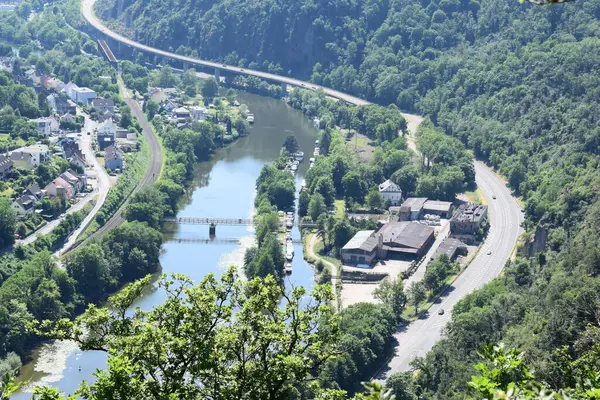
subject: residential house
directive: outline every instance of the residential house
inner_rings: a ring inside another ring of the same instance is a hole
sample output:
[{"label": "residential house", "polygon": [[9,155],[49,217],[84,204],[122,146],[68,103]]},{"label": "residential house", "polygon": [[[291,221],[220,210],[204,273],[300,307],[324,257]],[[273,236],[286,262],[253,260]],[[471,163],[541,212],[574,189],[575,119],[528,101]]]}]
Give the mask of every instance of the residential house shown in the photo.
[{"label": "residential house", "polygon": [[76,104],[71,100],[63,93],[52,93],[46,98],[49,105],[53,111],[61,115],[68,113],[76,116]]},{"label": "residential house", "polygon": [[124,157],[123,153],[120,149],[113,145],[105,149],[104,162],[105,160],[105,168],[113,171],[118,169],[121,170],[123,169],[123,161]]},{"label": "residential house", "polygon": [[114,103],[112,99],[94,98],[91,103],[92,108],[97,112],[99,122],[103,122],[111,118],[115,118],[115,108]]},{"label": "residential house", "polygon": [[5,155],[0,155],[0,179],[2,179],[6,177],[8,173],[12,170],[13,166],[13,163],[9,157]]},{"label": "residential house", "polygon": [[75,116],[69,113],[64,113],[60,118],[60,123],[71,124],[72,124],[76,123],[76,119]]},{"label": "residential house", "polygon": [[84,177],[82,177],[72,170],[68,170],[68,171],[63,172],[59,177],[63,179],[69,183],[74,189],[75,193],[79,192],[80,191],[84,188],[86,183],[87,183]]},{"label": "residential house", "polygon": [[186,108],[184,107],[180,107],[173,110],[173,115],[177,120],[179,122],[184,122],[190,119],[191,115],[190,111]]},{"label": "residential house", "polygon": [[36,201],[37,201],[36,197],[32,195],[25,194],[13,201],[12,205],[15,212],[19,218],[21,218],[27,215],[31,214],[35,211]]},{"label": "residential house", "polygon": [[74,154],[66,160],[72,165],[81,168],[83,171],[87,166],[85,160],[80,156],[78,154]]},{"label": "residential house", "polygon": [[44,193],[37,184],[30,184],[26,189],[24,192],[25,195],[30,195],[34,196],[37,200],[42,200],[45,194]]},{"label": "residential house", "polygon": [[192,107],[190,110],[191,114],[191,118],[194,120],[201,121],[205,121],[206,117],[208,113],[208,109],[204,107]]},{"label": "residential house", "polygon": [[41,85],[48,90],[56,91],[57,92],[61,90],[65,86],[63,82],[59,79],[56,78],[49,75],[46,75],[42,78]]},{"label": "residential house", "polygon": [[15,169],[19,169],[30,170],[36,167],[39,164],[34,162],[34,157],[29,153],[24,152],[20,151],[14,151],[10,153],[10,159]]},{"label": "residential house", "polygon": [[97,130],[97,138],[98,146],[99,150],[105,150],[106,148],[115,144],[115,140],[117,128],[112,119],[112,117],[105,121],[100,124]]},{"label": "residential house", "polygon": [[85,161],[85,155],[83,154],[78,142],[75,138],[70,137],[66,137],[61,139],[58,143],[61,147],[63,151],[64,158],[68,160],[70,158],[76,155],[77,156]]},{"label": "residential house", "polygon": [[91,105],[93,109],[100,113],[102,113],[106,111],[113,113],[115,112],[115,108],[114,101],[111,99],[106,99],[99,97],[97,97],[91,101]]},{"label": "residential house", "polygon": [[401,202],[402,196],[402,191],[400,187],[389,179],[379,185],[379,191],[381,194],[383,201],[389,201],[391,205],[397,205]]},{"label": "residential house", "polygon": [[68,201],[68,200],[72,199],[75,193],[74,189],[67,181],[60,177],[58,177],[48,184],[44,189],[48,196],[53,197],[57,197]]},{"label": "residential house", "polygon": [[60,130],[59,124],[54,117],[41,117],[43,118],[33,119],[32,122],[36,123],[37,129],[45,136],[49,136],[52,134],[57,134]]},{"label": "residential house", "polygon": [[13,163],[16,168],[31,169],[43,163],[47,162],[50,158],[50,153],[47,145],[39,144],[29,146],[20,148],[12,152],[10,157]]}]

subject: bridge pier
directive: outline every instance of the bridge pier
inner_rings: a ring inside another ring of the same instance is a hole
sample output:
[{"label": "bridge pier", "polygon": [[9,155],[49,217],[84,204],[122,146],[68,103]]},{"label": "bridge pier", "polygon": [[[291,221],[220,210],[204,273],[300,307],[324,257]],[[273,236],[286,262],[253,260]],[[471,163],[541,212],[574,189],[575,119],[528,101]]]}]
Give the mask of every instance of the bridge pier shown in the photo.
[{"label": "bridge pier", "polygon": [[214,72],[215,79],[218,83],[220,79],[220,70],[219,68],[215,68],[215,74]]},{"label": "bridge pier", "polygon": [[216,235],[216,225],[213,223],[211,223],[209,227],[209,236],[211,239],[215,237]]},{"label": "bridge pier", "polygon": [[183,68],[184,72],[188,70],[189,68],[189,63],[186,61],[184,61],[183,64]]},{"label": "bridge pier", "polygon": [[283,82],[282,84],[281,82],[281,95],[282,97],[286,97],[287,95],[287,83]]}]

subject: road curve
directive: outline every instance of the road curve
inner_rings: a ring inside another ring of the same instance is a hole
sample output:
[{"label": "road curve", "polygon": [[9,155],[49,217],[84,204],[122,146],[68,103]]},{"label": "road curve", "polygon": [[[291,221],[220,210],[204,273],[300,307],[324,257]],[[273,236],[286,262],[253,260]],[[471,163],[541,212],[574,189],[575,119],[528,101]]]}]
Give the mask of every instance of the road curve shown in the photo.
[{"label": "road curve", "polygon": [[[381,377],[387,377],[389,373],[408,370],[410,361],[416,356],[424,356],[442,336],[443,328],[451,316],[451,309],[461,298],[479,288],[499,275],[510,256],[522,231],[520,227],[523,217],[521,209],[502,180],[489,168],[479,161],[475,165],[477,183],[489,205],[491,229],[483,248],[452,286],[430,310],[430,312],[395,335],[399,345],[396,349],[396,353]],[[174,59],[194,65],[217,68],[239,74],[255,76],[272,81],[313,90],[323,90],[326,95],[357,105],[367,105],[371,103],[363,99],[312,83],[291,78],[243,68],[229,66],[209,61],[182,56],[147,46],[129,39],[112,31],[96,18],[93,9],[94,0],[82,0],[81,13],[88,23],[105,35],[117,41],[145,52]],[[403,114],[413,131],[421,120],[418,116]],[[437,313],[441,307],[446,311],[442,316]]]},{"label": "road curve", "polygon": [[[410,368],[409,364],[416,356],[424,356],[442,336],[444,326],[450,320],[452,307],[466,295],[480,288],[493,279],[499,276],[506,262],[510,257],[517,241],[522,232],[521,225],[523,217],[520,207],[505,184],[491,169],[480,162],[476,161],[475,166],[477,184],[486,200],[489,208],[490,230],[485,242],[477,255],[472,261],[466,270],[458,277],[454,283],[429,310],[422,318],[412,323],[402,330],[395,334],[398,345],[394,356],[389,363],[387,369],[379,378],[387,378],[391,373],[406,371]],[[437,313],[440,309],[446,310],[442,316]]]},{"label": "road curve", "polygon": [[83,0],[81,4],[81,13],[85,20],[96,29],[108,37],[126,45],[148,53],[177,60],[194,65],[199,65],[205,67],[209,67],[244,75],[255,76],[267,80],[315,90],[322,89],[329,96],[357,105],[366,105],[371,103],[367,101],[354,96],[312,83],[260,71],[236,67],[201,59],[188,57],[165,51],[141,44],[117,33],[111,30],[102,23],[95,15],[93,8],[95,0]]}]

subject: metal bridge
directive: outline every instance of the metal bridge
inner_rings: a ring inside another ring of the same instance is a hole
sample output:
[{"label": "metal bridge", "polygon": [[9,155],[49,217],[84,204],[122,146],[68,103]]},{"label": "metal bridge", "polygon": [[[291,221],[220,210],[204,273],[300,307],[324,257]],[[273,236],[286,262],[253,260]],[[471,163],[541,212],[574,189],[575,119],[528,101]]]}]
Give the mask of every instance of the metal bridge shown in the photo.
[{"label": "metal bridge", "polygon": [[115,56],[110,47],[105,40],[101,39],[97,41],[99,42],[98,43],[102,52],[106,58],[111,64],[111,65],[115,65],[119,62],[118,61]]},{"label": "metal bridge", "polygon": [[[168,217],[163,219],[163,222],[179,224],[198,225],[247,225],[255,225],[259,220],[244,218],[213,218],[191,217]],[[293,226],[304,227],[318,227],[315,223],[298,222],[294,220]]]},{"label": "metal bridge", "polygon": [[[183,237],[179,238],[174,238],[166,239],[165,243],[190,244],[204,243],[205,244],[236,244],[240,242],[240,238],[221,238],[213,237],[215,238],[197,237]],[[301,240],[295,239],[291,241],[295,244],[302,244]]]}]

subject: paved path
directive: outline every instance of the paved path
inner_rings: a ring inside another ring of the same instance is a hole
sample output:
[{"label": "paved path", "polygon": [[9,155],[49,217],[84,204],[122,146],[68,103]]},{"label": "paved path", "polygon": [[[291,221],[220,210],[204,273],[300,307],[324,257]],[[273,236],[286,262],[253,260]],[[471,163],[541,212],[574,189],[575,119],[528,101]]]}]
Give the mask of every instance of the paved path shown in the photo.
[{"label": "paved path", "polygon": [[[327,266],[328,266],[331,272],[331,284],[334,291],[335,291],[336,285],[339,280],[340,272],[338,267],[332,263],[322,258],[315,253],[314,250],[315,245],[318,238],[318,233],[313,233],[307,249],[308,255],[313,258],[322,262]],[[334,309],[339,310],[338,307],[337,294],[335,294],[333,303]]]}]

